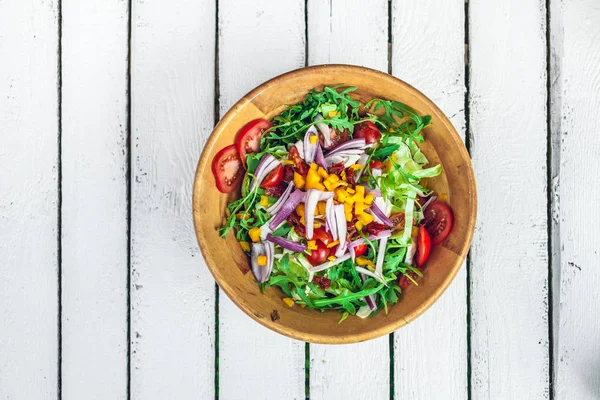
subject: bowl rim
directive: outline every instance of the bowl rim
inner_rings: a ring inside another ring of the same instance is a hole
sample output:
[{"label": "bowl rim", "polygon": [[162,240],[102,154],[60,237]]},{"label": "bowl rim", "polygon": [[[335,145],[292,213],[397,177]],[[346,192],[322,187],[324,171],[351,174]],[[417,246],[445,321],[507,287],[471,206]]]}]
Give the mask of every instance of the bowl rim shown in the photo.
[{"label": "bowl rim", "polygon": [[215,281],[236,306],[253,319],[267,328],[290,338],[307,342],[321,344],[346,344],[365,341],[389,334],[408,324],[421,315],[435,303],[447,289],[457,274],[465,260],[471,245],[474,232],[477,209],[477,194],[475,176],[470,157],[463,141],[453,125],[448,118],[431,99],[408,83],[392,75],[370,68],[347,64],[321,64],[299,68],[283,73],[264,82],[253,89],[239,99],[225,114],[214,127],[208,139],[204,145],[196,168],[192,192],[192,213],[196,238],[203,257],[206,261],[206,255],[200,239],[200,222],[196,217],[196,201],[201,177],[207,166],[209,153],[220,134],[237,113],[238,109],[250,102],[269,87],[296,75],[313,72],[329,73],[340,69],[346,72],[377,75],[384,80],[391,81],[416,95],[424,100],[430,108],[432,114],[441,121],[457,146],[462,158],[466,163],[465,178],[472,182],[470,195],[472,207],[469,211],[467,234],[455,262],[450,271],[437,289],[412,311],[403,318],[392,320],[379,328],[360,333],[350,333],[342,336],[319,333],[305,333],[274,322],[269,318],[260,318],[256,316],[253,309],[244,302],[238,299],[229,283],[225,280],[219,281],[213,266],[206,262],[208,268]]}]

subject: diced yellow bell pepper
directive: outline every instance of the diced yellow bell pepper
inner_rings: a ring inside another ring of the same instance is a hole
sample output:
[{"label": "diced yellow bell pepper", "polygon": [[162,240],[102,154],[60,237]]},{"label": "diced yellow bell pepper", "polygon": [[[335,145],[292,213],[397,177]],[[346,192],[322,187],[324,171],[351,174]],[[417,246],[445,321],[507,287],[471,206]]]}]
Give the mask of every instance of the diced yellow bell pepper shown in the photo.
[{"label": "diced yellow bell pepper", "polygon": [[364,199],[365,204],[371,205],[374,199],[374,195],[371,193],[370,193],[366,195]]},{"label": "diced yellow bell pepper", "polygon": [[348,196],[345,190],[339,188],[335,190],[335,199],[341,203],[345,202],[345,201]]},{"label": "diced yellow bell pepper", "polygon": [[355,213],[356,215],[364,213],[366,209],[365,205],[363,202],[357,201],[354,205]]},{"label": "diced yellow bell pepper", "polygon": [[260,241],[261,231],[259,227],[250,229],[248,233],[250,237],[253,242],[257,242]]},{"label": "diced yellow bell pepper", "polygon": [[366,225],[372,222],[373,222],[374,218],[371,214],[366,213],[362,213],[362,214],[357,215],[357,219],[364,225]]},{"label": "diced yellow bell pepper", "polygon": [[354,164],[349,167],[349,169],[350,169],[354,171],[359,170],[364,168],[365,167],[359,164]]},{"label": "diced yellow bell pepper", "polygon": [[305,177],[300,174],[296,172],[294,172],[294,183],[298,189],[304,189],[306,182]]},{"label": "diced yellow bell pepper", "polygon": [[296,163],[292,160],[286,159],[282,161],[284,165],[290,165],[294,166],[295,164]]},{"label": "diced yellow bell pepper", "polygon": [[309,240],[307,243],[307,248],[310,250],[316,250],[317,248],[316,240]]},{"label": "diced yellow bell pepper", "polygon": [[318,138],[317,135],[311,135],[309,138],[310,141],[312,145],[315,145],[317,141]]},{"label": "diced yellow bell pepper", "polygon": [[318,170],[318,165],[316,163],[312,162],[310,166],[310,170],[318,171],[316,170]]},{"label": "diced yellow bell pepper", "polygon": [[[320,177],[324,178],[324,179],[329,177],[329,176],[323,167],[318,167],[318,170],[317,170]],[[335,176],[334,174],[333,176]]]},{"label": "diced yellow bell pepper", "polygon": [[334,246],[339,244],[339,240],[335,240],[337,241],[333,241],[326,245],[328,246],[325,247],[330,248],[334,247]]},{"label": "diced yellow bell pepper", "polygon": [[354,194],[355,192],[355,191],[352,187],[348,187],[346,190],[347,193],[350,194]]},{"label": "diced yellow bell pepper", "polygon": [[329,255],[327,259],[330,261],[335,261],[336,257],[333,255]]},{"label": "diced yellow bell pepper", "polygon": [[327,190],[327,191],[331,192],[334,191],[338,184],[334,183],[329,182],[331,181],[325,180],[324,179],[323,184]]},{"label": "diced yellow bell pepper", "polygon": [[315,229],[320,228],[322,225],[322,223],[316,220],[315,220],[313,224]]},{"label": "diced yellow bell pepper", "polygon": [[345,213],[345,218],[347,222],[351,222],[353,218],[352,214],[350,213]]},{"label": "diced yellow bell pepper", "polygon": [[305,216],[303,216],[301,217],[299,222],[303,225],[306,225],[305,220]]},{"label": "diced yellow bell pepper", "polygon": [[245,241],[241,241],[243,242],[239,242],[241,247],[243,251],[248,252],[250,251],[250,243],[249,243]]},{"label": "diced yellow bell pepper", "polygon": [[374,271],[375,269],[375,264],[370,260],[364,257],[357,257],[356,259],[356,263],[357,265],[367,267],[369,270]]},{"label": "diced yellow bell pepper", "polygon": [[335,117],[335,116],[339,115],[339,112],[335,110],[333,111],[328,112],[328,117],[331,118]]},{"label": "diced yellow bell pepper", "polygon": [[315,210],[315,215],[325,215],[326,213],[326,202],[324,201],[319,201]]},{"label": "diced yellow bell pepper", "polygon": [[355,187],[355,191],[356,191],[355,195],[358,195],[360,199],[363,199],[364,197],[365,191],[365,187],[360,185],[356,186]]},{"label": "diced yellow bell pepper", "polygon": [[345,170],[342,170],[340,174],[341,179],[344,181],[348,180],[347,179],[347,178]]},{"label": "diced yellow bell pepper", "polygon": [[291,308],[295,303],[292,298],[287,297],[282,299],[284,300],[283,301],[286,305],[287,306]]},{"label": "diced yellow bell pepper", "polygon": [[412,226],[411,235],[411,237],[417,237],[418,235],[418,231],[419,231],[418,227],[414,226]]},{"label": "diced yellow bell pepper", "polygon": [[318,174],[317,169],[312,169],[312,165],[317,165],[313,163],[314,164],[311,164],[311,169],[307,172],[306,182],[305,186],[306,190],[311,189],[316,189],[324,191],[325,187],[320,182],[321,179]]},{"label": "diced yellow bell pepper", "polygon": [[264,195],[260,197],[262,198],[261,199],[259,204],[263,207],[267,207],[269,204],[269,200],[268,196]]},{"label": "diced yellow bell pepper", "polygon": [[300,203],[295,209],[297,214],[301,217],[303,217],[305,214],[305,207],[303,203]]},{"label": "diced yellow bell pepper", "polygon": [[259,266],[266,266],[267,262],[267,256],[265,255],[259,255],[257,259],[257,262]]},{"label": "diced yellow bell pepper", "polygon": [[359,221],[358,220],[355,224],[356,229],[359,231],[361,231],[363,228],[363,224]]},{"label": "diced yellow bell pepper", "polygon": [[239,213],[235,215],[238,220],[244,219],[248,219],[250,218],[250,214],[248,213]]}]

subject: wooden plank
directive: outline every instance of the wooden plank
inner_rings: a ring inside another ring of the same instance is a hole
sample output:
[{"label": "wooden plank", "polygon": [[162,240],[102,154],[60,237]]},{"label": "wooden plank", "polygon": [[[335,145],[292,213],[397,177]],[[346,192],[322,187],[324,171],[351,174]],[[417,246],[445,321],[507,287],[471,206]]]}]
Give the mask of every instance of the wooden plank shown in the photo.
[{"label": "wooden plank", "polygon": [[[362,7],[363,2],[356,0],[347,1],[331,0],[308,0],[308,46],[309,64],[345,63],[365,66],[387,72],[388,63],[387,0],[379,0],[371,2],[368,7]],[[348,346],[310,345],[310,398],[315,399],[382,398],[389,397],[389,340],[387,336],[367,342]],[[365,379],[365,371],[369,371],[370,379]],[[357,35],[357,27],[362,27]]]},{"label": "wooden plank", "polygon": [[0,128],[1,145],[0,154],[0,317],[0,398],[56,398],[58,394],[58,205],[59,170],[58,47],[58,12],[57,2],[34,0],[25,2],[0,2]]},{"label": "wooden plank", "polygon": [[[284,72],[303,66],[305,61],[304,27],[304,1],[298,0],[287,2],[285,7],[275,0],[259,0],[251,2],[241,2],[233,0],[219,0],[219,65],[220,111],[222,115],[244,94],[264,81]],[[258,324],[240,311],[225,294],[221,293],[219,315],[219,395],[225,399],[243,399],[254,396],[277,399],[304,399],[304,344],[279,335]],[[274,382],[271,377],[281,377]]]},{"label": "wooden plank", "polygon": [[[593,166],[600,155],[600,142],[598,138],[600,123],[598,112],[600,104],[600,4],[594,0],[574,1],[552,1],[551,18],[552,70],[552,130],[556,139],[553,154],[558,166],[552,172],[555,177],[554,196],[555,223],[559,223],[558,240],[553,243],[554,255],[554,280],[560,287],[553,292],[555,331],[554,337],[555,351],[555,399],[583,399],[600,398],[600,375],[598,355],[600,351],[600,301],[597,288],[600,283],[598,244],[600,237],[600,214],[596,206],[600,190],[594,183],[597,179]],[[594,199],[591,206],[581,198]]]},{"label": "wooden plank", "polygon": [[158,398],[192,398],[205,399],[214,397],[214,335],[215,323],[214,282],[201,256],[196,242],[191,213],[192,183],[201,149],[214,124],[215,1],[173,0],[169,4],[135,0],[132,12],[132,136],[131,307],[131,397],[135,399]]},{"label": "wooden plank", "polygon": [[476,232],[471,253],[471,318],[472,398],[517,398],[540,399],[549,397],[548,266],[546,136],[546,13],[544,0],[527,2],[511,0],[502,2],[470,2],[470,102],[471,152],[478,186],[479,200]]},{"label": "wooden plank", "polygon": [[128,4],[118,0],[84,2],[64,0],[62,4],[63,25],[62,58],[63,83],[62,88],[62,248],[62,399],[114,399],[127,397],[127,344],[128,312],[127,295],[128,253],[127,189],[128,53]]},{"label": "wooden plank", "polygon": [[[418,2],[392,2],[392,71],[394,75],[413,85],[434,101],[451,120],[457,130],[464,139],[465,127],[464,0],[429,0]],[[445,398],[454,399],[467,398],[467,328],[466,323],[467,307],[466,266],[463,266],[451,286],[433,307],[415,321],[394,333],[394,386],[396,398],[426,399]],[[422,385],[424,376],[435,376],[435,385]]]}]

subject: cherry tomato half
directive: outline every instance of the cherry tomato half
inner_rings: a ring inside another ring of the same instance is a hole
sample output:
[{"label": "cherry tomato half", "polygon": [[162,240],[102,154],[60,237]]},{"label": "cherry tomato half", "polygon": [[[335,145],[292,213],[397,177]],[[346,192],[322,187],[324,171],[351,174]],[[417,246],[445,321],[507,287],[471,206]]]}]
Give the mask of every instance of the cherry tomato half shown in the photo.
[{"label": "cherry tomato half", "polygon": [[431,243],[429,234],[423,225],[419,225],[419,228],[417,242],[417,249],[415,261],[418,267],[422,267],[428,258],[430,253]]},{"label": "cherry tomato half", "polygon": [[235,146],[244,165],[246,164],[246,154],[260,151],[260,140],[265,130],[266,130],[272,127],[270,121],[263,119],[257,119],[249,122],[241,128],[236,137]]},{"label": "cherry tomato half", "polygon": [[316,240],[316,246],[317,248],[313,250],[309,250],[311,254],[305,254],[308,261],[314,266],[321,264],[326,260],[329,255],[330,251],[326,246],[321,240]]},{"label": "cherry tomato half", "polygon": [[381,134],[375,124],[370,121],[365,121],[356,125],[354,129],[353,138],[357,139],[358,138],[364,138],[367,144],[375,143],[380,140]]},{"label": "cherry tomato half", "polygon": [[326,232],[324,228],[320,227],[313,230],[313,239],[317,239],[321,241],[326,245],[327,245],[333,241],[333,237],[330,233]]},{"label": "cherry tomato half", "polygon": [[273,170],[267,174],[261,183],[260,186],[264,188],[274,187],[279,185],[283,181],[284,175],[284,168],[282,164],[280,164]]},{"label": "cherry tomato half", "polygon": [[217,153],[213,161],[211,168],[214,176],[218,190],[224,193],[230,193],[239,188],[243,180],[244,174],[244,170],[238,153],[233,144],[224,148]]},{"label": "cherry tomato half", "polygon": [[367,245],[365,244],[361,244],[354,247],[354,252],[356,257],[359,257],[366,253],[367,249]]},{"label": "cherry tomato half", "polygon": [[443,242],[449,234],[453,225],[453,213],[449,206],[440,201],[435,201],[427,207],[424,213],[424,220],[423,224],[429,233],[432,245],[437,245]]},{"label": "cherry tomato half", "polygon": [[418,277],[415,273],[411,271],[407,271],[406,274],[401,275],[399,279],[399,285],[402,291],[406,290],[413,282],[412,280],[408,278],[407,273],[415,282]]},{"label": "cherry tomato half", "polygon": [[302,175],[306,175],[308,172],[309,167],[308,166],[306,162],[300,157],[298,150],[296,146],[292,146],[292,147],[289,151],[288,155],[288,159],[292,161],[294,164],[294,168],[295,172],[297,172]]}]

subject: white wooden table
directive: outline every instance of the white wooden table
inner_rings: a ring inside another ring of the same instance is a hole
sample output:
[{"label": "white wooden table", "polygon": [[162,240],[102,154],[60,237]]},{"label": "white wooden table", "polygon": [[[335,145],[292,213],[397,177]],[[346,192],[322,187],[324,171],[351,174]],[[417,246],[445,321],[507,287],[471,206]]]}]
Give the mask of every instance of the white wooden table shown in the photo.
[{"label": "white wooden table", "polygon": [[[600,0],[384,0],[169,0],[0,0],[0,399],[567,399],[599,399],[600,395],[600,225],[598,171],[600,152]],[[191,182],[202,147],[217,119],[243,94],[266,79],[295,68],[320,63],[352,63],[386,71],[416,86],[439,104],[465,138],[476,172],[479,200],[478,221],[470,257],[449,290],[425,315],[388,337],[348,346],[307,345],[275,334],[246,317],[217,289],[197,247],[191,218]]]}]

